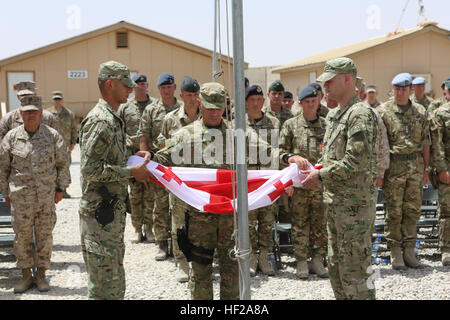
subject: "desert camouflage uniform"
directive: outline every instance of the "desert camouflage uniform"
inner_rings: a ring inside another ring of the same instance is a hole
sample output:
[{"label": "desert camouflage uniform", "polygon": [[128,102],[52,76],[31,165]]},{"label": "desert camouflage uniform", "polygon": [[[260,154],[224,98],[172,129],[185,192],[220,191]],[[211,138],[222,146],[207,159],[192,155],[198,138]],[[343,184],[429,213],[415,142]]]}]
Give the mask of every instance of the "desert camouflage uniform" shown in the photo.
[{"label": "desert camouflage uniform", "polygon": [[[123,121],[106,101],[100,99],[98,103],[81,123],[80,132],[81,164],[80,162],[82,195],[79,212],[80,216],[81,247],[88,274],[88,299],[123,299],[125,292],[125,273],[123,261],[125,251],[124,238],[124,233],[126,218],[127,185],[131,176],[131,170],[125,166],[129,155],[126,148],[126,135]],[[106,187],[110,194],[118,199],[114,212],[114,220],[103,227],[95,218],[95,212],[102,202],[102,198],[97,190],[101,187]]]},{"label": "desert camouflage uniform", "polygon": [[[60,134],[55,130],[41,123],[39,129],[31,136],[22,125],[8,132],[1,143],[0,148],[0,193],[10,198],[11,204],[12,225],[16,236],[14,242],[14,252],[17,258],[17,268],[26,269],[34,267],[49,269],[53,243],[52,232],[56,222],[55,201],[55,192],[57,188],[64,189],[69,185],[69,166],[67,154],[67,148]],[[33,225],[35,229],[36,241],[36,256],[33,251]]]},{"label": "desert camouflage uniform", "polygon": [[420,100],[414,95],[416,94],[412,94],[410,97],[410,100],[415,103],[417,103],[421,105],[426,109],[424,110],[428,110],[429,105],[434,101],[426,95]]},{"label": "desert camouflage uniform", "polygon": [[[438,172],[446,171],[450,171],[450,102],[437,109],[431,117],[431,128],[432,146],[431,146],[433,162],[436,167]],[[442,253],[450,253],[450,185],[440,182],[439,187],[439,211],[440,248]]]},{"label": "desert camouflage uniform", "polygon": [[281,111],[279,114],[275,114],[271,108],[269,103],[269,105],[265,105],[262,110],[266,115],[274,117],[278,119],[280,123],[280,128],[283,126],[284,122],[288,120],[289,119],[294,117],[293,113],[291,111],[284,107],[282,107]]},{"label": "desert camouflage uniform", "polygon": [[[172,223],[171,230],[173,253],[176,260],[180,264],[185,262],[186,258],[179,248],[177,240],[177,230],[181,225],[185,225],[185,213],[189,206],[170,192],[169,197],[172,215]],[[180,108],[169,113],[165,116],[163,121],[160,135],[158,137],[158,144],[159,148],[164,148],[166,140],[171,138],[178,130],[192,123],[185,111],[183,105]],[[197,117],[201,116],[200,109]]]},{"label": "desert camouflage uniform", "polygon": [[429,107],[427,110],[429,118],[432,114],[433,116],[434,111],[445,104],[449,103],[450,101],[446,99],[447,98],[443,96],[434,100],[430,103]]},{"label": "desert camouflage uniform", "polygon": [[[175,104],[172,106],[165,106],[161,98],[155,101],[144,110],[137,135],[140,137],[145,136],[149,144],[149,148],[151,152],[155,153],[160,149],[157,139],[161,131],[163,120],[166,115],[167,114],[179,108],[182,104],[175,99]],[[158,245],[169,239],[171,231],[171,226],[169,208],[169,193],[161,186],[154,184],[150,184],[151,191],[153,195],[154,206],[153,215],[153,224],[156,241]]]},{"label": "desert camouflage uniform", "polygon": [[387,209],[385,235],[389,246],[401,247],[405,248],[414,247],[417,237],[416,224],[420,217],[423,191],[423,179],[424,169],[423,148],[430,145],[429,136],[429,123],[427,119],[427,111],[420,105],[409,101],[407,107],[400,107],[392,100],[377,108],[386,126],[388,136],[391,156],[389,169],[386,170],[383,191]]},{"label": "desert camouflage uniform", "polygon": [[[23,125],[23,121],[20,115],[20,109],[16,109],[3,116],[0,120],[0,142],[6,134],[6,133],[13,129]],[[42,123],[60,132],[58,125],[58,121],[55,116],[48,111],[43,109],[43,112],[41,122]]]},{"label": "desert camouflage uniform", "polygon": [[328,270],[330,280],[336,299],[375,299],[375,290],[367,288],[370,275],[367,270],[371,263],[371,233],[375,217],[375,198],[376,190],[375,185],[376,147],[375,143],[378,129],[375,114],[356,96],[348,102],[343,110],[336,108],[331,110],[327,118],[327,128],[324,140],[324,154],[320,161],[324,167],[320,172],[324,185],[324,201],[327,205],[328,255],[329,261]]},{"label": "desert camouflage uniform", "polygon": [[[312,257],[316,255],[324,255],[326,252],[327,241],[326,226],[325,205],[323,202],[323,186],[321,185],[312,190],[308,190],[299,188],[295,188],[291,203],[291,219],[294,250],[294,255],[297,261],[306,261],[308,257]],[[288,154],[294,154],[306,158],[313,165],[317,163],[323,152],[323,143],[326,127],[325,118],[319,117],[317,121],[311,122],[305,119],[303,113],[285,122],[280,134],[280,162],[283,161],[283,157]]]},{"label": "desert camouflage uniform", "polygon": [[[150,188],[149,184],[138,182],[132,177],[129,182],[130,186],[130,194],[131,218],[133,227],[137,230],[142,230],[143,225],[149,226],[150,230],[153,226],[153,215],[154,201],[152,191]],[[129,153],[133,155],[140,151],[140,140],[137,134],[139,128],[139,124],[143,113],[146,107],[156,99],[148,96],[147,101],[139,102],[134,98],[119,107],[118,114],[124,122],[126,135],[126,146]]]}]

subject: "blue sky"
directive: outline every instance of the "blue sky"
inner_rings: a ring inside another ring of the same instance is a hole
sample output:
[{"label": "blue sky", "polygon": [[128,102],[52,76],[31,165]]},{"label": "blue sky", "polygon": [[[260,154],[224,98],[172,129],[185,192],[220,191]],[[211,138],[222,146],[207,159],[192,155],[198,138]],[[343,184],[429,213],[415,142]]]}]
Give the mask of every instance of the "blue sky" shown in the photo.
[{"label": "blue sky", "polygon": [[[24,0],[20,1],[0,1],[0,37],[2,44],[0,59],[9,57],[112,24],[122,20],[213,50],[213,19],[214,7],[213,0],[168,0],[164,1],[148,0],[144,1],[88,0]],[[323,0],[319,1],[291,0],[244,0],[244,25],[245,59],[251,67],[280,65],[289,63],[340,46],[383,35],[396,29],[403,9],[408,0]],[[425,7],[425,17],[438,22],[441,28],[450,29],[450,1],[434,0],[422,0]],[[413,27],[420,21],[418,0],[410,0],[400,25],[404,29]],[[225,0],[221,0],[222,14],[222,51],[226,54],[226,39]]]}]

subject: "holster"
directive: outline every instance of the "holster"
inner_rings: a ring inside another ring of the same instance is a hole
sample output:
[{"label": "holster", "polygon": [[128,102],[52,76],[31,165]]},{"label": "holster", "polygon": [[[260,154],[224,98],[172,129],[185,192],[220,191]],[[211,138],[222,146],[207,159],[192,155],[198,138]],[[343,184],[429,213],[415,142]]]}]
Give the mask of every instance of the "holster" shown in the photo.
[{"label": "holster", "polygon": [[432,169],[429,174],[430,178],[430,181],[434,189],[438,189],[440,183],[439,179],[439,175],[436,169],[437,168],[432,168]]},{"label": "holster", "polygon": [[189,231],[189,212],[190,211],[186,210],[185,215],[185,226],[180,226],[177,230],[177,241],[180,249],[185,256],[187,261],[189,262],[193,261],[203,265],[207,265],[212,263],[213,261],[214,250],[204,249],[206,248],[194,246],[190,241],[188,237]]},{"label": "holster", "polygon": [[114,221],[115,210],[118,200],[117,196],[111,196],[111,195],[105,186],[102,186],[96,190],[101,195],[102,201],[99,206],[95,212],[95,218],[99,224],[100,224],[104,227]]}]

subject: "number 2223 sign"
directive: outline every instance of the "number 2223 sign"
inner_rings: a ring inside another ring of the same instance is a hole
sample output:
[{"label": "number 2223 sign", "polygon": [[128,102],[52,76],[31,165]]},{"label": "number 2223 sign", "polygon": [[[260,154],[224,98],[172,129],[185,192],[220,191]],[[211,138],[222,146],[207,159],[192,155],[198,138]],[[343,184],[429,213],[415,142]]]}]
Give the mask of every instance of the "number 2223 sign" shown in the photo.
[{"label": "number 2223 sign", "polygon": [[88,77],[88,71],[73,71],[69,70],[68,73],[68,78],[71,79],[87,79]]}]

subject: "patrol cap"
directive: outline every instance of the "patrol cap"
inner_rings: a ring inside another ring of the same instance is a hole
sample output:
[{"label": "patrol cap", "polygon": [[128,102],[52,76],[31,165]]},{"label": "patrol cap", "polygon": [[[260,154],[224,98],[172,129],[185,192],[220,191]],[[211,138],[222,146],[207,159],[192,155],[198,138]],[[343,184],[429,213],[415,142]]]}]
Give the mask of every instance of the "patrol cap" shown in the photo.
[{"label": "patrol cap", "polygon": [[189,76],[185,76],[182,82],[181,87],[181,91],[196,93],[197,92],[200,90],[200,86],[197,80],[196,80]]},{"label": "patrol cap", "polygon": [[285,91],[284,96],[285,99],[293,99],[293,94],[289,91]]},{"label": "patrol cap", "polygon": [[245,87],[249,87],[249,80],[246,76],[244,81],[245,85],[244,83]]},{"label": "patrol cap", "polygon": [[147,81],[147,76],[143,74],[137,74],[133,76],[132,79],[135,83],[146,83]]},{"label": "patrol cap", "polygon": [[225,109],[227,104],[227,93],[223,85],[216,83],[206,83],[201,86],[200,91],[200,99],[203,105],[207,109]]},{"label": "patrol cap", "polygon": [[35,82],[31,81],[23,81],[25,82],[21,82],[14,85],[14,89],[17,90],[17,95],[21,96],[24,95],[35,95],[36,93],[36,89]]},{"label": "patrol cap", "polygon": [[318,97],[319,93],[319,91],[315,88],[311,86],[307,86],[309,87],[304,88],[301,92],[298,99],[301,101],[307,98],[311,98]]},{"label": "patrol cap", "polygon": [[175,83],[174,77],[172,74],[168,73],[164,73],[160,75],[157,81],[157,86],[167,85],[171,85]]},{"label": "patrol cap", "polygon": [[54,91],[52,94],[52,99],[63,99],[63,92],[59,91]]},{"label": "patrol cap", "polygon": [[120,80],[126,87],[134,88],[138,86],[131,80],[130,71],[128,67],[118,62],[114,61],[107,61],[109,62],[102,63],[99,68],[98,77],[99,80],[103,80],[114,79]]},{"label": "patrol cap", "polygon": [[360,77],[357,77],[356,86],[357,89],[360,90],[364,87],[365,87],[365,83],[363,81],[364,79]]},{"label": "patrol cap", "polygon": [[424,78],[422,77],[416,77],[412,82],[413,85],[424,85],[426,82]]},{"label": "patrol cap", "polygon": [[377,87],[374,85],[369,85],[367,88],[367,93],[372,92],[377,92]]},{"label": "patrol cap", "polygon": [[250,87],[246,90],[245,96],[245,100],[247,100],[249,96],[257,95],[264,96],[263,91],[261,87],[257,85],[254,85]]},{"label": "patrol cap", "polygon": [[411,86],[412,82],[412,76],[408,73],[401,73],[394,77],[394,78],[392,81],[392,85],[400,87],[404,87]]},{"label": "patrol cap", "polygon": [[283,85],[280,80],[276,80],[271,84],[269,88],[269,92],[272,91],[278,92],[282,92],[286,90],[285,89]]},{"label": "patrol cap", "polygon": [[309,86],[313,87],[317,90],[321,92],[322,92],[322,87],[317,83],[311,83]]},{"label": "patrol cap", "polygon": [[324,69],[324,71],[320,77],[316,80],[319,82],[324,83],[332,79],[339,74],[350,74],[357,75],[357,69],[355,64],[352,59],[345,57],[341,57],[339,58],[333,59],[326,62]]},{"label": "patrol cap", "polygon": [[39,96],[23,96],[25,97],[21,97],[20,102],[21,102],[20,111],[38,111],[42,109],[42,98]]}]

